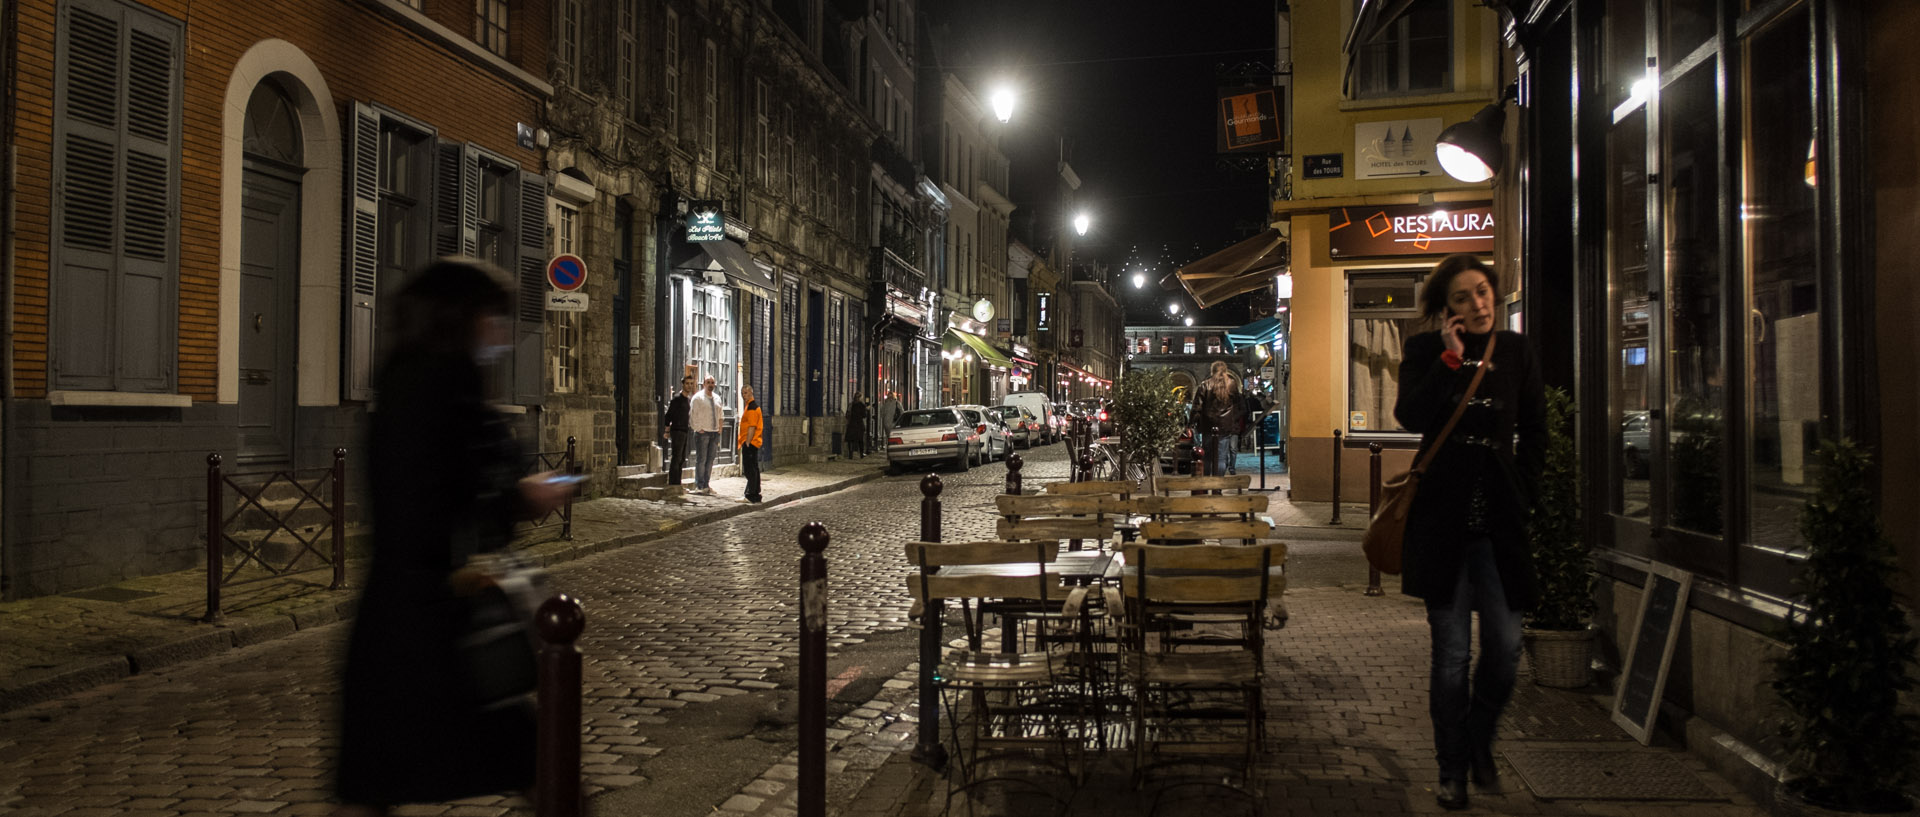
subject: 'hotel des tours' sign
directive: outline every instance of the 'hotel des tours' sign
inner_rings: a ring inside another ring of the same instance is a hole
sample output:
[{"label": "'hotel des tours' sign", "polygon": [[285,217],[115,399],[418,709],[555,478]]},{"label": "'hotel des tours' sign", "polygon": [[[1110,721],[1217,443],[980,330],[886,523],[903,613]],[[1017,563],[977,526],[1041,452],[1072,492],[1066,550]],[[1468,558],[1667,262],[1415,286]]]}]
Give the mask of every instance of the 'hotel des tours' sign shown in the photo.
[{"label": "'hotel des tours' sign", "polygon": [[1434,205],[1357,206],[1336,208],[1329,213],[1329,256],[1341,259],[1348,258],[1493,252],[1495,222],[1490,202],[1447,202]]}]

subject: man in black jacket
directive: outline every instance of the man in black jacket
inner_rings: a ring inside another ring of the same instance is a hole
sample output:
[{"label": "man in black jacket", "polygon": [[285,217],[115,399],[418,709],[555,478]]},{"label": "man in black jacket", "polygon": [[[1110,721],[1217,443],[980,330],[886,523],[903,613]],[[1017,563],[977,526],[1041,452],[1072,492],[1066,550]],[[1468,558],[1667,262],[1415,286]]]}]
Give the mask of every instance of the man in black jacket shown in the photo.
[{"label": "man in black jacket", "polygon": [[668,440],[670,448],[667,485],[679,486],[686,458],[691,429],[689,416],[690,398],[694,390],[694,378],[687,374],[681,381],[681,393],[676,395],[670,403],[663,421],[662,439]]}]

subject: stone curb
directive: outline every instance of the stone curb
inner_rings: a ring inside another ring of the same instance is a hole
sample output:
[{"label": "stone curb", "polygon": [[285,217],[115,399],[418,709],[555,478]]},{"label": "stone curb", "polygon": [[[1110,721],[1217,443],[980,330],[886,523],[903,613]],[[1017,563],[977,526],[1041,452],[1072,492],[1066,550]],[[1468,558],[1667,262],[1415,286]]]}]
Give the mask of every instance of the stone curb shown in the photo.
[{"label": "stone curb", "polygon": [[[287,637],[299,631],[353,619],[357,596],[347,599],[320,602],[280,615],[229,625],[134,650],[124,655],[81,659],[53,668],[32,679],[0,687],[0,713],[64,697],[144,672],[209,658],[234,648],[251,646]],[[885,471],[878,470],[769,499],[762,503],[725,507],[681,520],[662,529],[570,546],[537,557],[543,565],[555,565],[613,549],[648,542],[698,526],[854,487],[881,478]]]}]

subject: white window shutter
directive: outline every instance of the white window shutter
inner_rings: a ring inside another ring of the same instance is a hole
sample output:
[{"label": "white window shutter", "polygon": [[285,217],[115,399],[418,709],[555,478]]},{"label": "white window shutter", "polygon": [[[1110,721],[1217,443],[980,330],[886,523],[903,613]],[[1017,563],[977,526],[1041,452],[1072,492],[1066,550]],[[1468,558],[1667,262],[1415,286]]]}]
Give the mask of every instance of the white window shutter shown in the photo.
[{"label": "white window shutter", "polygon": [[366,401],[374,397],[376,300],[378,292],[379,146],[381,127],[380,115],[368,104],[356,102],[353,106],[353,118],[347,178],[350,206],[347,230],[345,307],[348,330],[346,334],[343,381],[346,399]]}]

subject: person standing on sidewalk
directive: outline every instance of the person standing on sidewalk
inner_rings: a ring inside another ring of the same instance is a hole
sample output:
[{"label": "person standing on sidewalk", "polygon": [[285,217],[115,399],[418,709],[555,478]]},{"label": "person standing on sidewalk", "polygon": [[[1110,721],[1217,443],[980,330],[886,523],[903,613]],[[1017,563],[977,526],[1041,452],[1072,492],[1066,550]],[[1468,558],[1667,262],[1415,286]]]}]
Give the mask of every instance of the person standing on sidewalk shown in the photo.
[{"label": "person standing on sidewalk", "polygon": [[864,397],[856,393],[852,399],[848,408],[845,421],[845,434],[847,441],[847,449],[849,460],[856,455],[863,456],[867,453],[866,437],[867,431],[868,410]]},{"label": "person standing on sidewalk", "polygon": [[1238,387],[1237,379],[1224,361],[1214,361],[1209,378],[1197,388],[1194,400],[1193,422],[1201,437],[1205,459],[1205,474],[1213,476],[1229,475],[1234,471],[1234,443],[1242,432],[1246,415],[1245,401]]},{"label": "person standing on sidewalk", "polygon": [[[1467,781],[1491,791],[1498,783],[1492,745],[1499,717],[1511,697],[1521,645],[1521,616],[1536,602],[1537,592],[1525,527],[1531,489],[1543,472],[1547,428],[1539,364],[1526,336],[1497,329],[1500,295],[1498,273],[1469,254],[1445,257],[1428,276],[1421,299],[1422,317],[1441,328],[1406,338],[1394,415],[1405,428],[1423,434],[1419,455],[1441,445],[1422,479],[1408,513],[1403,550],[1403,592],[1425,600],[1431,637],[1430,713],[1439,765],[1438,804],[1449,810],[1468,806]],[[1438,439],[1479,368],[1487,370],[1448,439]],[[1480,659],[1469,681],[1473,613],[1479,613]]]},{"label": "person standing on sidewalk", "polygon": [[473,555],[507,548],[515,520],[538,517],[563,504],[575,488],[555,471],[522,477],[524,458],[507,419],[489,404],[484,368],[514,348],[509,278],[495,268],[470,260],[444,260],[425,268],[394,297],[390,350],[378,375],[379,410],[368,415],[368,478],[373,541],[371,563],[347,647],[342,685],[336,786],[341,817],[380,815],[396,804],[437,802],[527,789],[534,783],[535,725],[531,704],[480,700],[484,685],[460,645],[469,632],[471,608],[449,580]]},{"label": "person standing on sidewalk", "polygon": [[886,447],[891,436],[891,431],[895,426],[901,413],[901,404],[898,398],[898,393],[893,391],[886,391],[878,406],[878,414],[879,438],[882,450]]},{"label": "person standing on sidewalk", "polygon": [[746,480],[746,487],[743,498],[752,504],[761,502],[760,450],[763,443],[764,419],[751,385],[743,385],[741,389],[743,408],[739,416],[737,448]]},{"label": "person standing on sidewalk", "polygon": [[667,470],[667,485],[679,486],[684,468],[691,430],[689,414],[690,398],[694,391],[694,378],[688,374],[681,380],[681,392],[674,397],[670,403],[663,422],[662,438],[669,441],[669,460]]},{"label": "person standing on sidewalk", "polygon": [[690,399],[691,426],[693,431],[696,459],[696,492],[708,495],[713,494],[710,484],[711,471],[717,457],[719,437],[724,413],[719,397],[715,392],[716,380],[712,375],[705,378],[702,390]]}]

